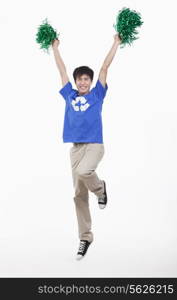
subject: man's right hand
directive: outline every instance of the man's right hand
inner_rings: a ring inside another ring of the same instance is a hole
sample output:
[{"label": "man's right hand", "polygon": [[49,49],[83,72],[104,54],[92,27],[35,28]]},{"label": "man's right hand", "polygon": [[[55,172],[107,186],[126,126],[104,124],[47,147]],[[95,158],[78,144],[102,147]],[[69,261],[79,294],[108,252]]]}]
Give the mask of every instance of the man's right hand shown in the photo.
[{"label": "man's right hand", "polygon": [[57,39],[56,39],[52,41],[52,45],[53,49],[56,48],[58,48],[58,46],[60,43],[61,42]]}]

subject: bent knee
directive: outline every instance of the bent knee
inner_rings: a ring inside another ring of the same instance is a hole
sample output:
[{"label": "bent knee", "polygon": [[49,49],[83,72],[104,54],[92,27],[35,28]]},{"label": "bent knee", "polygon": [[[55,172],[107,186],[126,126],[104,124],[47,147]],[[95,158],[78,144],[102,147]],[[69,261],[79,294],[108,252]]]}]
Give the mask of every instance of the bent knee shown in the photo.
[{"label": "bent knee", "polygon": [[94,171],[94,170],[79,169],[76,170],[77,176],[81,178],[90,176]]}]

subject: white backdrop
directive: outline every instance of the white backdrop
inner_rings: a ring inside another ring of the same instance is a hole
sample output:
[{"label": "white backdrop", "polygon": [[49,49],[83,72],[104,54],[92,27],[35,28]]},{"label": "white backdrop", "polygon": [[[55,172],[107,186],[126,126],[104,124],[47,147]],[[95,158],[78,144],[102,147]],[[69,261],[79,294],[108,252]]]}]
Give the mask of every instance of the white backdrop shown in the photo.
[{"label": "white backdrop", "polygon": [[[1,134],[0,159],[1,170],[0,209],[0,277],[166,277],[177,276],[177,220],[176,216],[177,204],[177,133],[176,60],[176,1],[149,1],[141,0],[123,1],[116,0],[102,1],[60,0],[46,1],[42,0],[34,1],[1,1],[0,23],[1,39],[0,72],[1,70],[0,109]],[[102,63],[113,42],[115,31],[113,27],[117,13],[124,6],[141,12],[144,23],[139,30],[139,39],[130,47],[119,49],[109,69],[107,82],[109,87],[103,106],[103,132],[105,148],[105,155],[97,170],[99,177],[107,181],[108,205],[105,210],[99,210],[95,196],[90,192],[90,204],[95,242],[90,246],[87,256],[81,261],[74,261],[79,243],[75,210],[73,199],[74,194],[69,157],[69,150],[72,145],[63,143],[62,136],[65,102],[58,92],[61,87],[61,82],[52,51],[48,55],[41,50],[35,40],[37,28],[46,17],[54,28],[60,32],[60,51],[67,68],[70,79],[74,86],[72,75],[74,68],[83,65],[88,65],[95,70],[94,86]]]}]

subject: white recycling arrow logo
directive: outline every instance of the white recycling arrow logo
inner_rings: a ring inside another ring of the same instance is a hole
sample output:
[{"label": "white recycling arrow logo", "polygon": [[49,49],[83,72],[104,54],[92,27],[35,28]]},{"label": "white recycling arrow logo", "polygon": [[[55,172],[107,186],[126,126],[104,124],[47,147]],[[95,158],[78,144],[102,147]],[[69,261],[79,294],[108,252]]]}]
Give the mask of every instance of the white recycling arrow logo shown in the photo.
[{"label": "white recycling arrow logo", "polygon": [[[74,99],[76,100],[72,100],[72,101],[71,103],[75,111],[80,111],[78,110],[85,111],[87,109],[89,109],[87,108],[91,105],[89,103],[85,103],[88,101],[84,98],[86,97],[79,96]],[[80,102],[81,104],[80,106],[76,105],[78,103]]]}]

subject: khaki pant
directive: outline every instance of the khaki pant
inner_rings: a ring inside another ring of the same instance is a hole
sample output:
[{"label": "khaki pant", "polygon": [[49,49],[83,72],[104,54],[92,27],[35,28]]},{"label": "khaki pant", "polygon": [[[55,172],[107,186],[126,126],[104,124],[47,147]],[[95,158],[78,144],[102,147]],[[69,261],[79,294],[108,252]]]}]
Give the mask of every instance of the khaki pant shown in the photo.
[{"label": "khaki pant", "polygon": [[93,240],[93,234],[91,231],[91,217],[89,207],[89,191],[93,192],[97,196],[102,195],[104,191],[103,180],[99,179],[95,171],[105,152],[104,148],[104,144],[94,143],[73,143],[73,145],[70,149],[70,156],[72,171],[73,184],[75,191],[74,200],[77,218],[78,223],[78,227],[79,239],[83,239],[92,242]]}]

